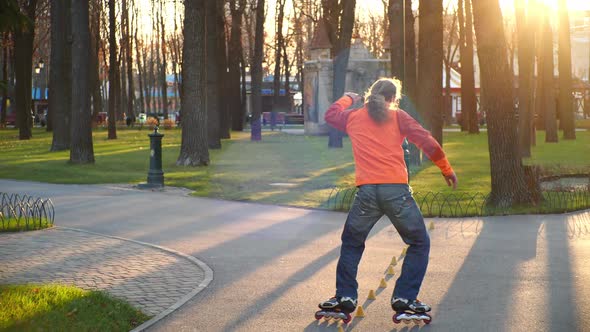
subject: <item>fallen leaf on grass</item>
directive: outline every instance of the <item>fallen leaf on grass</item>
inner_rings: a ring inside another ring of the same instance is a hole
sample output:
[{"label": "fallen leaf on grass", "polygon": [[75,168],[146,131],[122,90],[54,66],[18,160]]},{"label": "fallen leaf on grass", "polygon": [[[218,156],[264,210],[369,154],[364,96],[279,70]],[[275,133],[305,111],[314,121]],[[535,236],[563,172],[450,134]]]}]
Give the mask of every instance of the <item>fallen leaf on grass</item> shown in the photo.
[{"label": "fallen leaf on grass", "polygon": [[66,316],[70,317],[76,313],[77,313],[78,310],[79,309],[75,308],[74,309],[66,314]]}]

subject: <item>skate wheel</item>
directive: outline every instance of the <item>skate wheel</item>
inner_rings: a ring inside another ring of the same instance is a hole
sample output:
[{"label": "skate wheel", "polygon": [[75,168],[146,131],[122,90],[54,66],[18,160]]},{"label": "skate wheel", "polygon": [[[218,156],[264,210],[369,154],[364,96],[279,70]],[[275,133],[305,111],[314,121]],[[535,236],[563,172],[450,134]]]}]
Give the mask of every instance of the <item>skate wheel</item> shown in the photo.
[{"label": "skate wheel", "polygon": [[397,315],[393,315],[393,316],[392,318],[394,323],[397,324],[401,323],[401,322],[398,318],[397,320]]},{"label": "skate wheel", "polygon": [[347,324],[352,320],[352,316],[351,315],[347,313],[346,316],[346,318],[343,318],[343,323],[346,324]]},{"label": "skate wheel", "polygon": [[426,314],[425,314],[428,318],[423,320],[425,324],[430,324],[432,320],[432,317],[430,315]]},{"label": "skate wheel", "polygon": [[403,320],[403,323],[407,324],[406,325],[410,324],[410,320]]},{"label": "skate wheel", "polygon": [[325,316],[320,312],[322,311],[319,311],[315,313],[315,319],[318,320],[319,320]]}]

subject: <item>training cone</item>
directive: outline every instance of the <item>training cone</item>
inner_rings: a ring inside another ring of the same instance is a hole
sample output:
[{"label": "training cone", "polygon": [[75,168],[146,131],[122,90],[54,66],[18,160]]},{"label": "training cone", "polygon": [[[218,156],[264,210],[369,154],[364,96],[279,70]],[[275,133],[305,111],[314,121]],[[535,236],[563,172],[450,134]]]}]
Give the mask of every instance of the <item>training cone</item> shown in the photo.
[{"label": "training cone", "polygon": [[390,265],[387,271],[387,275],[391,275],[395,274],[394,269],[395,268],[391,265]]},{"label": "training cone", "polygon": [[407,251],[407,247],[404,247],[402,250],[402,251],[401,255],[404,256],[406,255]]},{"label": "training cone", "polygon": [[344,332],[344,330],[342,326],[339,326],[337,331],[340,332]]},{"label": "training cone", "polygon": [[432,220],[429,224],[428,229],[430,230],[434,230],[435,226]]},{"label": "training cone", "polygon": [[396,257],[393,257],[391,261],[391,265],[394,266],[398,265],[397,264],[397,260]]},{"label": "training cone", "polygon": [[376,296],[374,290],[370,290],[367,298],[369,300],[375,300],[376,298]]},{"label": "training cone", "polygon": [[379,288],[386,288],[387,286],[387,284],[384,278],[382,278],[380,283]]},{"label": "training cone", "polygon": [[356,312],[355,317],[361,317],[359,318],[365,317],[365,314],[362,306],[360,304],[357,308]]}]

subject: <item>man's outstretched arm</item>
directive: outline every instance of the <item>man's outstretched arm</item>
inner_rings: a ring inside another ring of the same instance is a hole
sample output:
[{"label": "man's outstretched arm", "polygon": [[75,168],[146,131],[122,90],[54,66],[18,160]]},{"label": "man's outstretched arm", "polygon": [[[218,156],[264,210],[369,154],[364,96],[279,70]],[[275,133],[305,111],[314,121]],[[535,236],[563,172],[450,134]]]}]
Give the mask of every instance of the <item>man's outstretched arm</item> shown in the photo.
[{"label": "man's outstretched arm", "polygon": [[407,137],[410,142],[414,144],[423,151],[426,156],[440,168],[448,186],[452,186],[455,190],[457,183],[457,178],[441,146],[432,136],[429,131],[425,129],[414,119],[403,110],[398,110],[398,118],[400,131],[402,135]]}]

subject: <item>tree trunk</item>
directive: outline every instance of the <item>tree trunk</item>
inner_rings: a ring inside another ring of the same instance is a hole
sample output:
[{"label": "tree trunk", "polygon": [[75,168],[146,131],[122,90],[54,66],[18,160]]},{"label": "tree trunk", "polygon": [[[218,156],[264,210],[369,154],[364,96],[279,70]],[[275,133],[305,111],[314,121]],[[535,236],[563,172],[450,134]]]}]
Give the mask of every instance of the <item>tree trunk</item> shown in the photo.
[{"label": "tree trunk", "polygon": [[181,100],[182,126],[182,137],[180,154],[175,164],[185,166],[204,166],[210,163],[208,148],[207,135],[206,87],[205,82],[206,68],[203,64],[206,58],[205,0],[196,0],[185,2],[183,59],[182,64],[183,96]]},{"label": "tree trunk", "polygon": [[399,79],[403,82],[405,82],[405,61],[404,42],[405,38],[404,23],[405,16],[404,9],[404,0],[389,0],[387,14],[388,12],[389,25],[390,47],[391,75]]},{"label": "tree trunk", "polygon": [[265,15],[264,10],[265,4],[265,0],[257,0],[256,11],[255,41],[254,44],[254,54],[251,72],[251,90],[252,108],[251,131],[251,141],[261,141],[261,123],[260,119],[262,104],[261,92],[262,84],[262,68],[264,40],[264,23]]},{"label": "tree trunk", "polygon": [[521,157],[531,157],[531,134],[533,126],[533,117],[534,113],[533,106],[534,96],[533,92],[534,72],[534,33],[532,27],[532,20],[530,12],[525,14],[525,5],[524,0],[516,0],[515,5],[515,10],[517,29],[518,47],[519,89],[518,87],[519,137],[519,142]]},{"label": "tree trunk", "polygon": [[71,45],[69,41],[71,31],[70,27],[71,21],[68,19],[70,15],[70,1],[51,1],[51,44],[49,96],[49,109],[48,113],[52,117],[53,129],[53,139],[50,151],[60,151],[70,149],[71,108],[72,102],[71,96],[72,90],[71,67]]},{"label": "tree trunk", "polygon": [[467,127],[470,134],[479,134],[479,118],[477,112],[477,100],[475,88],[475,83],[474,54],[473,31],[473,20],[471,4],[471,0],[465,0],[465,55],[464,62],[462,62],[462,83],[461,87],[462,93],[462,114],[468,113],[467,118],[468,123]]},{"label": "tree trunk", "polygon": [[122,12],[125,16],[125,35],[126,45],[125,43],[126,51],[126,57],[124,61],[126,62],[126,73],[127,77],[128,91],[127,96],[128,96],[126,108],[127,110],[127,117],[130,117],[132,122],[136,121],[135,120],[134,99],[135,101],[135,90],[133,76],[133,69],[132,44],[133,40],[131,37],[130,29],[131,31],[129,16],[129,6]]},{"label": "tree trunk", "polygon": [[72,31],[72,77],[76,77],[76,84],[72,84],[72,114],[70,160],[71,163],[80,164],[94,163],[94,158],[92,136],[90,102],[90,77],[89,73],[90,61],[90,48],[89,13],[89,5],[87,1],[72,1],[71,9]]},{"label": "tree trunk", "polygon": [[443,32],[442,15],[443,11],[442,0],[420,1],[419,9],[420,15],[418,63],[418,85],[421,87],[418,90],[418,109],[421,115],[423,115],[426,121],[426,125],[435,139],[442,145],[443,144],[442,131],[442,120],[441,111],[442,99],[443,41]]},{"label": "tree trunk", "polygon": [[206,73],[207,91],[206,95],[207,113],[208,145],[209,149],[221,149],[221,142],[219,134],[219,109],[218,86],[218,56],[217,52],[218,48],[218,36],[216,19],[217,15],[217,3],[219,0],[214,1],[210,0],[206,2],[206,62]]},{"label": "tree trunk", "polygon": [[405,79],[403,83],[405,87],[406,94],[409,98],[412,104],[415,105],[416,101],[417,77],[416,45],[415,18],[412,9],[412,0],[405,0],[405,30],[406,34],[405,41],[405,47],[406,51],[405,58]]},{"label": "tree trunk", "polygon": [[163,1],[160,1],[160,10],[161,44],[160,46],[162,54],[162,63],[160,71],[160,85],[162,100],[162,107],[164,119],[168,119],[168,113],[167,82],[166,78],[167,64],[167,51],[165,38],[166,34],[165,33],[164,14],[162,9],[162,5]]},{"label": "tree trunk", "polygon": [[16,85],[16,125],[19,129],[19,139],[30,139],[32,135],[33,116],[32,111],[32,103],[31,99],[32,93],[32,67],[33,45],[35,33],[34,23],[36,18],[35,14],[37,5],[37,0],[30,0],[24,9],[26,16],[30,19],[31,23],[26,29],[17,29],[14,33],[15,63]]},{"label": "tree trunk", "polygon": [[11,83],[8,77],[8,64],[9,60],[8,53],[8,32],[6,32],[1,34],[3,47],[2,50],[2,80],[6,82],[6,85],[4,89],[0,89],[2,92],[2,99],[0,105],[0,128],[5,128],[6,126],[7,103],[8,95],[8,87]]},{"label": "tree trunk", "polygon": [[138,74],[138,82],[139,88],[138,86],[139,94],[139,109],[140,113],[146,113],[146,110],[144,96],[144,83],[143,85],[144,70],[142,64],[142,58],[140,54],[140,49],[141,47],[138,41],[138,25],[136,22],[134,34],[136,57],[136,62]]},{"label": "tree trunk", "polygon": [[[481,74],[481,82],[485,95],[482,106],[486,110],[488,127],[488,140],[490,156],[491,180],[492,189],[488,203],[496,207],[507,208],[519,203],[530,202],[529,192],[524,179],[524,172],[517,143],[517,126],[514,120],[512,75],[509,68],[503,22],[499,3],[494,0],[478,0],[473,2],[473,11],[475,30],[478,43],[478,52]],[[502,76],[502,80],[497,79]]]},{"label": "tree trunk", "polygon": [[271,130],[274,130],[276,123],[276,113],[279,108],[280,94],[281,72],[281,68],[282,50],[284,42],[283,31],[282,33],[283,28],[284,14],[285,0],[276,0],[276,11],[277,15],[275,28],[276,26],[275,59],[275,63],[273,85],[273,104],[271,116]]},{"label": "tree trunk", "polygon": [[228,99],[227,89],[226,88],[228,80],[227,68],[228,68],[226,40],[225,25],[225,14],[224,1],[217,1],[217,11],[216,22],[218,34],[217,43],[217,50],[218,54],[217,59],[218,71],[218,95],[219,117],[219,125],[220,131],[219,135],[221,139],[230,139],[231,125],[230,102]]},{"label": "tree trunk", "polygon": [[[153,101],[151,90],[151,86],[150,82],[153,82],[153,51],[149,61],[148,62],[147,55],[147,46],[144,45],[143,50],[143,54],[142,59],[143,57],[144,78],[143,83],[144,81],[144,89],[145,89],[144,93],[146,104],[145,103],[146,109],[146,113],[152,113]],[[154,50],[153,49],[150,42],[150,50]]]},{"label": "tree trunk", "polygon": [[109,81],[108,124],[108,139],[117,139],[116,125],[116,121],[118,102],[117,97],[119,94],[119,82],[117,72],[118,67],[117,56],[116,31],[116,23],[115,0],[109,0],[108,4],[109,10],[109,70],[108,77]]},{"label": "tree trunk", "polygon": [[245,0],[239,0],[236,8],[235,0],[230,1],[231,19],[231,30],[228,53],[228,67],[229,71],[227,76],[228,80],[227,84],[228,88],[229,108],[231,112],[232,129],[236,131],[243,131],[244,115],[244,105],[242,105],[240,95],[240,69],[239,67],[240,57],[243,51],[242,46],[242,16],[244,12],[245,4]]},{"label": "tree trunk", "polygon": [[545,139],[546,142],[558,142],[558,134],[556,114],[556,104],[554,80],[553,40],[551,28],[547,11],[544,16],[543,21],[543,28],[541,50],[542,50],[543,64],[541,68],[543,72],[542,79],[543,84],[542,99],[543,97],[542,105],[544,116],[546,134]]},{"label": "tree trunk", "polygon": [[283,45],[283,65],[285,76],[284,89],[288,104],[286,112],[290,112],[292,110],[293,104],[292,106],[292,101],[290,89],[290,63],[287,52],[287,44],[286,46],[284,42]]},{"label": "tree trunk", "polygon": [[457,121],[460,126],[462,132],[464,131],[468,131],[468,124],[469,126],[468,118],[469,114],[465,112],[464,108],[465,106],[464,91],[463,84],[464,86],[463,80],[466,75],[464,65],[466,53],[465,38],[465,23],[464,0],[458,0],[458,6],[457,13],[459,29],[460,60],[459,58],[460,65],[461,85],[461,119]]},{"label": "tree trunk", "polygon": [[91,41],[90,64],[90,80],[92,104],[92,121],[95,121],[100,111],[102,111],[102,98],[100,90],[99,67],[99,63],[98,59],[100,48],[100,1],[93,1],[93,8],[91,18]]},{"label": "tree trunk", "polygon": [[576,139],[575,129],[574,112],[572,94],[572,73],[570,31],[570,25],[566,0],[560,0],[559,3],[559,86],[559,111],[560,125],[563,130],[563,139]]},{"label": "tree trunk", "polygon": [[[333,71],[333,89],[332,96],[334,101],[341,97],[345,91],[346,78],[352,35],[354,24],[356,0],[346,0],[341,2],[338,7],[342,6],[341,16],[334,7],[329,15],[332,22],[340,22],[340,24],[332,25],[328,25],[332,31],[338,30],[337,38],[333,37],[332,42],[334,52]],[[330,126],[328,147],[333,148],[342,148],[342,133]]]},{"label": "tree trunk", "polygon": [[[401,107],[416,120],[423,124],[423,120],[418,115],[416,108],[417,96],[417,62],[416,45],[415,18],[412,9],[412,0],[405,0],[405,70],[404,81],[403,83],[406,97],[402,99],[403,107]],[[410,155],[410,165],[417,166],[422,164],[421,151],[415,145],[410,143],[409,145]]]}]

